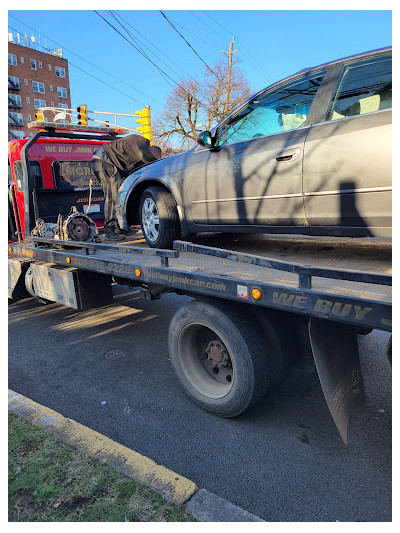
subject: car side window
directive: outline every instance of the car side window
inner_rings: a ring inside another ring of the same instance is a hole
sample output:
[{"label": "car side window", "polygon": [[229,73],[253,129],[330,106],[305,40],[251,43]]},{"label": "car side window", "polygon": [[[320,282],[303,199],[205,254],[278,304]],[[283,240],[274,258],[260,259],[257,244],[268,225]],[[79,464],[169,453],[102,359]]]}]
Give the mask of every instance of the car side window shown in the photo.
[{"label": "car side window", "polygon": [[392,106],[392,55],[376,58],[372,58],[350,64],[344,66],[332,98],[327,114],[327,121],[335,120],[347,117],[360,115],[385,109],[390,109]]},{"label": "car side window", "polygon": [[312,103],[326,73],[325,71],[310,75],[281,86],[260,96],[237,114],[217,132],[217,146],[235,143],[258,137],[295,129],[304,125],[311,107]]}]

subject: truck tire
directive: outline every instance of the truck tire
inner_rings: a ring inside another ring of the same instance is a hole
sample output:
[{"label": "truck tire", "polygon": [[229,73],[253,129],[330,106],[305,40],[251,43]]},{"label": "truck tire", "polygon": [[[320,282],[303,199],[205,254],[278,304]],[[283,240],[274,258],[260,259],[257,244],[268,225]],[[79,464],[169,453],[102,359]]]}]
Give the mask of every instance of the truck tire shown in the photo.
[{"label": "truck tire", "polygon": [[175,200],[171,194],[161,187],[153,186],[148,188],[143,192],[140,203],[140,221],[145,239],[149,246],[155,248],[172,248],[173,241],[180,237],[180,223]]},{"label": "truck tire", "polygon": [[299,344],[293,319],[289,313],[263,308],[250,309],[255,324],[258,324],[258,328],[262,331],[264,335],[270,342],[274,342],[274,352],[276,355],[276,362],[275,369],[276,373],[273,378],[271,386],[275,388],[288,379],[292,373],[295,365],[297,344]]},{"label": "truck tire", "polygon": [[169,330],[169,353],[173,368],[183,388],[192,400],[206,410],[221,417],[236,417],[257,403],[274,383],[279,373],[276,348],[279,343],[277,338],[268,339],[247,315],[245,306],[229,302],[194,300],[181,307],[172,319]]}]

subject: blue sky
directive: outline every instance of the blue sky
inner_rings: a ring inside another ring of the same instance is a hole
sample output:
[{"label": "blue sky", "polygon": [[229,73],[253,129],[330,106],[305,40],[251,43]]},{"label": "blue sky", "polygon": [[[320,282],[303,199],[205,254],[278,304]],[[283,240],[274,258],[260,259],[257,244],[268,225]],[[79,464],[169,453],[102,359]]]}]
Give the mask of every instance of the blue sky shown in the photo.
[{"label": "blue sky", "polygon": [[[157,9],[146,11],[119,9],[114,11],[131,35],[127,34],[118,22],[105,10],[97,9],[98,13],[117,28],[125,39],[92,10],[48,10],[44,11],[10,10],[8,20],[9,32],[31,35],[44,47],[50,49],[63,48],[63,57],[69,60],[72,107],[86,103],[90,110],[132,113],[146,105],[150,105],[153,117],[162,112],[168,95],[182,78],[201,75],[205,67],[226,56],[221,50],[228,50],[231,39],[235,35],[235,59],[241,59],[240,67],[255,92],[284,77],[304,68],[358,52],[392,45],[392,11],[333,10],[294,10],[189,10],[160,8],[186,40],[179,35]],[[147,59],[126,40],[140,45],[152,62]],[[119,123],[132,127],[138,126],[133,119],[121,119]]]}]

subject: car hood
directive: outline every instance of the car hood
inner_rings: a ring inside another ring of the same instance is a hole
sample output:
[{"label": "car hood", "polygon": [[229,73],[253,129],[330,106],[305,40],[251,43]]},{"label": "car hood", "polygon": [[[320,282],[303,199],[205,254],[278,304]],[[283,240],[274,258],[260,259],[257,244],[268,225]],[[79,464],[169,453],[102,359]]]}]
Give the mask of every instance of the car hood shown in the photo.
[{"label": "car hood", "polygon": [[126,178],[120,188],[119,192],[121,203],[123,203],[124,197],[131,188],[135,187],[137,183],[144,180],[165,178],[167,176],[181,171],[185,169],[187,164],[187,161],[194,148],[182,153],[169,156],[142,166]]}]

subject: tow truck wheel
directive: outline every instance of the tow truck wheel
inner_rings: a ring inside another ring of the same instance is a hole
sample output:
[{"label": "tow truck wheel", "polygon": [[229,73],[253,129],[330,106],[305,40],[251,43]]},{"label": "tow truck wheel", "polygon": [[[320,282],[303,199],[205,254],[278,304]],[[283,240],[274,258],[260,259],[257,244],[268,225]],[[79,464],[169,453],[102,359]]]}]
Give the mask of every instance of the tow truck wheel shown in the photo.
[{"label": "tow truck wheel", "polygon": [[186,304],[177,311],[171,322],[169,330],[169,354],[175,372],[182,386],[192,400],[206,410],[223,417],[234,417],[239,415],[263,397],[276,378],[278,372],[276,348],[278,339],[268,340],[254,325],[254,321],[246,315],[245,306],[222,302],[212,302],[195,300]]},{"label": "tow truck wheel", "polygon": [[140,220],[144,237],[150,247],[159,248],[171,248],[174,240],[178,238],[180,234],[180,223],[175,200],[171,194],[161,187],[153,186],[145,190],[141,198],[140,205]]}]

